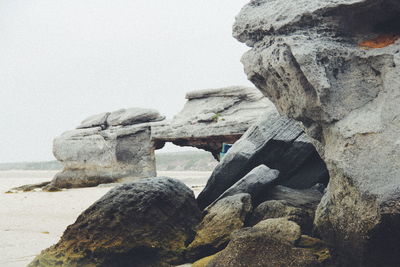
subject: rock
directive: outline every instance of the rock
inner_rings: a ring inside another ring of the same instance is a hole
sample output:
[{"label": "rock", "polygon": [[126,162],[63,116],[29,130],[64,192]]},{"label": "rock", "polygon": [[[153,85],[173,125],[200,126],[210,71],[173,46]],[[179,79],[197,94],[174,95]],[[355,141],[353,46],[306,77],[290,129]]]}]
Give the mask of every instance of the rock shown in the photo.
[{"label": "rock", "polygon": [[[365,0],[311,1],[255,0],[246,5],[237,17],[234,27],[234,36],[254,47],[241,58],[248,77],[276,106],[281,113],[302,122],[325,160],[331,177],[330,183],[316,214],[315,224],[322,238],[332,244],[336,251],[338,266],[400,266],[399,225],[400,220],[400,143],[398,138],[400,131],[400,52],[400,44],[398,40],[400,21],[400,5],[399,1]],[[366,45],[373,42],[373,46]]]},{"label": "rock", "polygon": [[252,210],[251,195],[242,193],[233,196],[229,196],[217,202],[206,210],[204,218],[196,228],[196,235],[192,243],[188,246],[189,254],[191,254],[190,258],[198,259],[216,252],[224,247],[230,239],[229,237],[232,232],[243,227],[246,217]]},{"label": "rock", "polygon": [[105,129],[108,127],[107,120],[107,119],[111,113],[109,112],[105,112],[99,114],[93,115],[89,117],[82,121],[80,125],[76,128],[79,129],[89,128],[98,127],[102,127],[100,128]]},{"label": "rock", "polygon": [[35,184],[30,184],[17,187],[13,188],[6,192],[12,193],[21,192],[28,192],[33,191],[37,189],[40,189],[50,184],[49,180],[48,182],[44,182]]},{"label": "rock", "polygon": [[68,227],[57,244],[43,251],[29,266],[106,266],[110,267],[135,266],[139,267],[156,266],[169,266],[173,264],[180,264],[184,262],[183,253],[187,243],[191,241],[194,235],[194,227],[199,223],[201,215],[194,198],[193,192],[180,181],[164,177],[143,179],[130,183],[124,184],[111,190],[104,196],[81,214],[73,225]]},{"label": "rock", "polygon": [[309,189],[294,189],[279,185],[270,189],[266,194],[265,200],[282,200],[295,207],[306,209],[315,210],[320,202],[323,195],[321,192],[313,188]]},{"label": "rock", "polygon": [[104,183],[110,183],[125,180],[132,180],[140,178],[156,176],[155,162],[153,145],[151,141],[151,133],[150,126],[143,124],[120,127],[113,127],[103,130],[99,127],[69,131],[56,138],[53,145],[53,152],[56,158],[64,165],[64,169],[55,176],[50,185],[55,187],[64,188],[94,186]]},{"label": "rock", "polygon": [[277,183],[296,188],[307,188],[311,187],[317,183],[328,183],[329,176],[325,164],[303,131],[295,121],[281,116],[274,112],[269,113],[265,113],[263,118],[249,129],[232,147],[214,170],[205,188],[198,197],[199,206],[203,208],[207,206],[220,196],[221,194],[243,177],[250,171],[261,164],[263,164],[280,172]]},{"label": "rock", "polygon": [[[302,242],[303,237],[301,233],[299,225],[283,218],[277,219],[268,219],[261,222],[251,228],[245,228],[237,231],[232,235],[232,239],[228,246],[210,261],[207,266],[212,267],[236,266],[238,267],[257,266],[274,267],[278,266],[293,267],[304,267],[327,266],[327,261],[329,258],[329,251],[326,246],[321,246],[322,242]],[[298,244],[307,243],[308,247],[298,245]]]},{"label": "rock", "polygon": [[219,252],[210,256],[205,257],[195,262],[190,266],[192,267],[206,267],[211,260],[216,257],[219,253]]},{"label": "rock", "polygon": [[260,165],[252,170],[242,178],[223,193],[212,203],[214,203],[226,197],[241,193],[247,193],[251,196],[253,203],[260,204],[260,200],[264,198],[263,193],[264,195],[266,191],[274,186],[279,174],[279,171],[271,169],[264,165]]},{"label": "rock", "polygon": [[186,95],[187,102],[182,111],[178,113],[168,125],[163,125],[152,129],[153,139],[157,147],[162,147],[165,142],[172,142],[179,146],[191,146],[212,152],[215,158],[219,158],[219,153],[222,147],[222,143],[227,143],[231,144],[238,140],[251,125],[256,122],[262,112],[276,112],[275,108],[257,89],[238,86],[226,87],[227,88],[201,90],[190,92]]},{"label": "rock", "polygon": [[107,124],[111,126],[115,126],[122,125],[122,126],[131,125],[148,122],[160,121],[165,119],[165,117],[160,115],[158,111],[153,109],[139,108],[130,108],[128,109],[122,109],[113,112],[108,116],[107,120]]},{"label": "rock", "polygon": [[313,210],[307,210],[296,207],[291,205],[287,202],[283,200],[270,200],[264,202],[257,206],[249,220],[249,225],[252,226],[264,220],[274,218],[280,218],[284,217],[290,221],[296,222],[301,228],[301,232],[304,233],[310,234],[312,230],[315,209]]}]

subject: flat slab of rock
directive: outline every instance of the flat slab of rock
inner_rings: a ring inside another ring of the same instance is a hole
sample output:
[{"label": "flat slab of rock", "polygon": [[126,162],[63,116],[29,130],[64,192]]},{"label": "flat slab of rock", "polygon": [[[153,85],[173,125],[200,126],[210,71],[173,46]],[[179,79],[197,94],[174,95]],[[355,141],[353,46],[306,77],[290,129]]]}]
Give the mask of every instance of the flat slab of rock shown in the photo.
[{"label": "flat slab of rock", "polygon": [[207,206],[220,196],[224,192],[253,169],[261,164],[263,164],[280,172],[277,183],[289,186],[295,188],[308,188],[317,183],[327,183],[329,179],[329,175],[324,162],[319,156],[316,150],[303,131],[295,121],[279,115],[275,113],[266,113],[262,119],[248,130],[232,147],[214,170],[205,188],[198,197],[199,206],[203,208]]},{"label": "flat slab of rock", "polygon": [[241,193],[233,196],[229,196],[217,202],[211,207],[210,207],[205,211],[205,215],[199,226],[196,227],[196,235],[192,243],[188,247],[189,252],[192,256],[190,258],[197,259],[213,254],[225,246],[230,239],[230,233],[243,227],[247,216],[252,210],[251,196],[249,194]]},{"label": "flat slab of rock", "polygon": [[240,138],[251,125],[256,122],[262,112],[276,112],[275,107],[261,94],[255,88],[251,88],[238,86],[233,86],[225,88],[201,90],[190,92],[186,95],[187,102],[181,112],[179,112],[167,126],[153,127],[153,138],[160,148],[164,142],[172,142],[177,145],[182,146],[192,146],[212,152],[217,159],[223,143],[233,143]]},{"label": "flat slab of rock", "polygon": [[264,165],[260,165],[252,170],[242,178],[223,193],[214,201],[214,203],[226,197],[231,196],[242,193],[246,193],[250,194],[253,202],[259,204],[260,200],[264,198],[263,194],[268,190],[275,186],[275,184],[279,175],[279,171],[271,169]]},{"label": "flat slab of rock", "polygon": [[100,127],[103,129],[107,128],[108,127],[107,120],[108,116],[112,113],[108,112],[104,112],[99,114],[93,115],[89,117],[82,121],[80,125],[76,128],[78,129],[91,128],[96,127]]},{"label": "flat slab of rock", "polygon": [[156,266],[168,266],[172,264],[179,264],[184,262],[183,252],[187,243],[194,237],[194,227],[200,222],[201,214],[196,204],[193,192],[180,181],[164,177],[143,179],[135,182],[124,184],[111,190],[80,215],[74,224],[68,227],[57,244],[43,251],[29,266],[106,266],[110,267],[121,266],[135,266],[139,267]]},{"label": "flat slab of rock", "polygon": [[111,112],[107,118],[107,124],[110,126],[114,126],[123,125],[121,126],[131,125],[148,122],[160,121],[165,119],[165,117],[160,115],[158,111],[153,109],[137,108],[130,108],[128,109],[121,109],[117,111]]}]

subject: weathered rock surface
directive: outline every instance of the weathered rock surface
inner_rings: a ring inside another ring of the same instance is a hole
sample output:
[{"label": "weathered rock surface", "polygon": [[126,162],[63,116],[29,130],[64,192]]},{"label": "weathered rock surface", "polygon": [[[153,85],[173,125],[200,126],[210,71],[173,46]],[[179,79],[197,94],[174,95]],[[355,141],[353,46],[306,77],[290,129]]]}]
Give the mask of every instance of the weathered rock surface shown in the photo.
[{"label": "weathered rock surface", "polygon": [[[245,6],[237,17],[233,28],[235,38],[253,47],[242,59],[248,78],[270,99],[274,102],[280,112],[303,123],[327,163],[331,178],[327,191],[318,209],[315,223],[322,237],[334,246],[338,255],[338,266],[400,266],[400,231],[398,226],[400,221],[400,109],[400,42],[392,37],[400,35],[400,1],[366,0],[309,1],[305,0],[286,1],[282,0],[254,0]],[[365,40],[372,40],[379,49],[365,49]],[[393,41],[385,42],[390,37]]]},{"label": "weathered rock surface", "polygon": [[238,86],[226,87],[227,88],[201,90],[190,92],[186,95],[187,102],[182,111],[175,116],[168,126],[153,127],[153,138],[157,147],[162,147],[165,142],[172,142],[179,146],[192,146],[212,152],[217,159],[223,143],[233,143],[240,138],[251,125],[256,122],[262,112],[276,112],[274,105],[254,88],[250,88]]},{"label": "weathered rock surface", "polygon": [[109,112],[106,112],[94,115],[93,115],[83,120],[79,126],[77,126],[77,129],[91,128],[96,127],[102,127],[100,128],[105,129],[108,127],[107,120],[107,119],[111,113]]},{"label": "weathered rock surface", "polygon": [[165,116],[161,116],[158,111],[153,109],[137,108],[131,108],[127,109],[121,109],[117,111],[111,112],[107,118],[107,124],[110,126],[116,126],[120,125],[124,126],[148,122],[160,121],[165,119]]},{"label": "weathered rock surface", "polygon": [[241,229],[244,225],[246,218],[252,210],[251,195],[242,193],[233,196],[229,196],[217,202],[212,206],[205,210],[205,215],[202,221],[196,228],[196,235],[193,241],[188,248],[191,258],[198,259],[216,252],[224,247],[230,239],[230,234],[235,230]]},{"label": "weathered rock surface", "polygon": [[[251,228],[246,228],[239,230],[232,235],[232,239],[228,246],[211,260],[206,266],[213,267],[235,266],[239,267],[256,266],[275,267],[279,266],[290,267],[302,267],[327,266],[326,262],[329,257],[329,251],[326,245],[316,239],[301,235],[300,226],[284,218],[270,219],[262,221]],[[304,239],[308,241],[312,240],[314,242],[304,242]],[[307,243],[307,246],[302,245]]]},{"label": "weathered rock surface", "polygon": [[123,180],[132,180],[140,178],[156,176],[155,162],[153,145],[151,141],[151,129],[149,125],[143,124],[136,124],[138,125],[126,126],[110,127],[104,130],[100,127],[73,130],[64,133],[59,137],[55,138],[53,146],[53,152],[56,158],[64,165],[64,169],[56,175],[49,186],[63,188],[95,186],[102,183],[109,183]]},{"label": "weathered rock surface", "polygon": [[265,114],[261,120],[250,128],[246,132],[232,147],[214,170],[205,188],[198,197],[199,206],[203,208],[207,206],[220,196],[224,192],[250,171],[261,164],[264,164],[270,168],[278,170],[280,174],[277,180],[277,183],[296,188],[308,188],[317,183],[327,183],[329,178],[325,164],[303,131],[294,120],[279,115],[275,112],[270,112]]},{"label": "weathered rock surface", "polygon": [[274,187],[275,184],[279,175],[279,171],[271,169],[264,165],[260,165],[252,170],[242,178],[223,193],[214,201],[214,203],[226,197],[236,195],[234,194],[246,193],[250,194],[253,203],[258,204],[264,198],[263,194],[268,190]]},{"label": "weathered rock surface", "polygon": [[55,245],[43,251],[29,266],[97,266],[112,267],[135,266],[139,267],[156,266],[169,266],[173,264],[179,264],[184,262],[183,252],[186,246],[194,236],[194,228],[200,221],[201,215],[194,198],[193,192],[180,181],[165,177],[143,179],[114,188],[80,215],[75,223],[69,226],[64,233],[60,241]]},{"label": "weathered rock surface", "polygon": [[262,203],[256,207],[249,221],[249,225],[252,226],[264,220],[274,218],[279,218],[283,217],[289,220],[297,223],[301,228],[302,233],[310,234],[313,226],[313,222],[315,209],[313,210],[307,210],[300,208],[294,206],[283,200],[270,200]]}]

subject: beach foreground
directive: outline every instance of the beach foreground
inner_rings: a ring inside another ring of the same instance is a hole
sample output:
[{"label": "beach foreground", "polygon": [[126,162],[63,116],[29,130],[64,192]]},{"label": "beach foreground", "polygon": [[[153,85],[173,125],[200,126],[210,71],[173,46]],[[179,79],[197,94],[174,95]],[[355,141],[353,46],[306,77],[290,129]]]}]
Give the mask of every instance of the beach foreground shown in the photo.
[{"label": "beach foreground", "polygon": [[[87,208],[107,192],[116,185],[108,185],[89,188],[71,189],[53,193],[45,192],[32,192],[5,194],[5,192],[11,188],[27,184],[38,183],[50,180],[57,171],[0,171],[0,219],[0,230],[2,241],[0,244],[0,266],[5,267],[17,267],[26,266],[37,255],[44,249],[54,244],[58,241],[66,227],[74,222],[80,213]],[[158,175],[180,179],[198,194],[205,184],[211,172],[203,172],[185,171],[179,172],[159,171]]]}]

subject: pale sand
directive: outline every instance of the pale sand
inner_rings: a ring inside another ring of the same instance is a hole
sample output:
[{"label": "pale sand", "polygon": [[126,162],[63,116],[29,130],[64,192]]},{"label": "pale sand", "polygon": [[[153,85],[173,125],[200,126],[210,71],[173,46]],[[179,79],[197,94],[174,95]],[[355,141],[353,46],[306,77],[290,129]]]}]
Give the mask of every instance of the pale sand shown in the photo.
[{"label": "pale sand", "polygon": [[[58,241],[66,227],[74,222],[79,214],[113,187],[113,186],[103,186],[90,188],[72,189],[52,193],[44,192],[34,192],[7,194],[3,193],[11,188],[22,185],[42,182],[50,180],[56,172],[52,171],[0,171],[0,267],[19,267],[26,266],[38,254],[44,249],[54,244]],[[194,189],[196,196],[204,185],[211,172],[158,172],[158,176],[166,176],[179,179]]]}]

